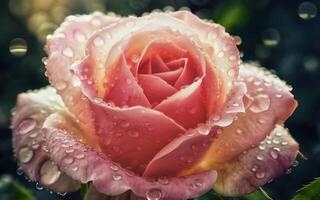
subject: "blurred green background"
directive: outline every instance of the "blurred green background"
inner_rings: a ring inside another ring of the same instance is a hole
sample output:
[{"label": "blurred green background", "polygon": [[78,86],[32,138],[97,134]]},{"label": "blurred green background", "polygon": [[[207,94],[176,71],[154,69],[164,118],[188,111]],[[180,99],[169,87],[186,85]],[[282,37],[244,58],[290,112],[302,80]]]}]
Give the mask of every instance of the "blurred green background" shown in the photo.
[{"label": "blurred green background", "polygon": [[[274,0],[226,0],[222,1],[202,0],[81,0],[3,0],[0,9],[0,81],[0,175],[8,174],[28,188],[37,199],[79,199],[80,195],[76,193],[63,196],[50,193],[25,180],[23,176],[16,174],[17,165],[12,153],[11,142],[10,117],[10,109],[14,106],[16,95],[21,92],[42,87],[48,84],[41,59],[45,56],[43,49],[46,35],[52,32],[67,15],[87,13],[97,10],[104,12],[113,12],[125,16],[134,14],[138,15],[158,9],[169,11],[182,9],[190,10],[202,18],[211,19],[225,26],[228,32],[233,35],[239,36],[238,41],[243,61],[257,61],[293,86],[293,92],[299,102],[299,107],[286,124],[290,131],[301,144],[301,150],[309,160],[300,160],[298,157],[299,165],[293,168],[291,172],[268,184],[263,188],[275,199],[289,199],[298,188],[320,175],[320,45],[320,18],[317,14],[317,8],[320,9],[320,1]],[[0,199],[4,198],[1,193]],[[0,181],[0,186],[4,181]]]}]

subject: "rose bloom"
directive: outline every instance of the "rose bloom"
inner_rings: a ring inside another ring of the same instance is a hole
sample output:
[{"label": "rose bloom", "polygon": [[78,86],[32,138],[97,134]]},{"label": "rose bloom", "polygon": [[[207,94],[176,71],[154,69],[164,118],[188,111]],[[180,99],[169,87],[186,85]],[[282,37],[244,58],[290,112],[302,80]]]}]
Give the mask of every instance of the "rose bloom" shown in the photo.
[{"label": "rose bloom", "polygon": [[46,74],[52,86],[19,94],[12,122],[14,151],[20,163],[20,167],[30,179],[51,190],[62,193],[78,190],[81,183],[91,183],[90,195],[102,194],[113,196],[122,195],[123,198],[157,200],[161,199],[184,200],[197,197],[212,189],[225,196],[239,196],[248,194],[286,171],[294,161],[299,149],[297,142],[292,138],[283,124],[297,106],[289,86],[265,69],[251,64],[241,64],[240,58],[235,39],[226,32],[223,27],[215,23],[202,20],[189,12],[181,11],[169,13],[155,13],[141,17],[120,17],[97,13],[68,17],[54,33],[47,38],[48,59],[44,61],[46,68]]}]

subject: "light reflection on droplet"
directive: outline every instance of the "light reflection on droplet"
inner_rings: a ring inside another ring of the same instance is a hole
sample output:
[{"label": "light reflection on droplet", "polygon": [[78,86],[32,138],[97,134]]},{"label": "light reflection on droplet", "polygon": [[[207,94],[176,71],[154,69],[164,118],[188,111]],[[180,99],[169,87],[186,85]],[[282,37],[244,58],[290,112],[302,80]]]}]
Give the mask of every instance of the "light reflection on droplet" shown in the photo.
[{"label": "light reflection on droplet", "polygon": [[262,35],[262,38],[264,45],[269,46],[275,46],[279,43],[280,39],[280,35],[278,31],[278,30],[270,28],[270,29],[265,30]]},{"label": "light reflection on droplet", "polygon": [[314,18],[317,14],[317,8],[313,3],[306,1],[304,2],[302,2],[299,6],[297,11],[300,18],[305,19],[303,20],[308,20]]},{"label": "light reflection on droplet", "polygon": [[17,38],[13,39],[10,43],[10,45],[9,50],[12,55],[17,56],[24,56],[26,53],[28,48],[27,45],[26,41],[22,38]]}]

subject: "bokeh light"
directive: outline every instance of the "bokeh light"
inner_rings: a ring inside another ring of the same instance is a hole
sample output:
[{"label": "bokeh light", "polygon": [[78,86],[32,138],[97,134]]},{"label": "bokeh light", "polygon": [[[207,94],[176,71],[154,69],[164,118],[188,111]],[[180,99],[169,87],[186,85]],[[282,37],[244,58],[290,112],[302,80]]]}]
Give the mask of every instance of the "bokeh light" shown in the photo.
[{"label": "bokeh light", "polygon": [[28,47],[26,41],[22,38],[17,38],[13,39],[10,43],[9,50],[12,55],[17,56],[23,56],[27,53]]},{"label": "bokeh light", "polygon": [[306,20],[314,18],[317,14],[317,7],[311,2],[305,1],[307,2],[303,2],[299,5],[298,10],[298,14],[301,18]]}]

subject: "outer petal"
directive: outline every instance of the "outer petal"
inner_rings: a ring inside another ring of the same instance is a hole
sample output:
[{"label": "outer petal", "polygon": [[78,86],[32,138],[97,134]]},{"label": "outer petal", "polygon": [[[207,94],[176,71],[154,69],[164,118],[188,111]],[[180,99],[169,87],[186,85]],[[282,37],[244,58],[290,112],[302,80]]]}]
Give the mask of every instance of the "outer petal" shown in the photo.
[{"label": "outer petal", "polygon": [[281,124],[290,116],[297,106],[297,102],[294,100],[294,96],[289,92],[290,88],[278,78],[270,73],[258,67],[247,64],[243,64],[240,69],[240,76],[245,82],[247,86],[247,96],[245,100],[246,112],[237,114],[237,119],[229,126],[225,127],[220,135],[212,143],[206,158],[202,159],[205,161],[210,160],[210,162],[224,162],[231,159],[253,145],[257,144],[265,138],[274,128],[277,123]]},{"label": "outer petal", "polygon": [[[73,138],[72,134],[68,133],[70,126],[62,128],[55,120],[58,117],[64,117],[61,115],[53,115],[48,118],[45,131],[46,137],[45,141],[49,153],[62,169],[64,171],[75,179],[85,183],[91,181],[97,190],[105,194],[113,196],[121,194],[129,190],[133,191],[137,196],[162,199],[183,200],[199,196],[209,190],[213,185],[216,179],[216,172],[212,171],[203,172],[199,174],[183,177],[168,178],[170,179],[163,178],[156,180],[138,176],[112,162],[105,156],[96,152]],[[61,128],[56,128],[58,124]]]},{"label": "outer petal", "polygon": [[48,36],[47,40],[48,56],[47,64],[46,68],[48,77],[50,82],[57,90],[58,94],[62,96],[63,101],[70,111],[76,115],[81,122],[82,127],[88,131],[83,132],[88,135],[88,138],[95,138],[92,134],[93,129],[92,117],[87,99],[82,97],[82,93],[77,83],[70,72],[70,69],[73,63],[84,58],[85,52],[85,45],[88,39],[96,30],[109,25],[117,21],[118,17],[107,16],[97,12],[90,15],[73,16],[69,16],[63,24],[55,31],[53,35]]},{"label": "outer petal", "polygon": [[219,177],[217,183],[214,188],[220,193],[226,196],[239,196],[247,194],[254,191],[259,187],[272,180],[276,177],[284,173],[291,166],[297,155],[299,147],[297,142],[293,139],[286,129],[279,125],[276,126],[276,127],[266,139],[257,147],[252,148],[230,161],[224,164],[218,164],[213,167],[218,170]]},{"label": "outer petal", "polygon": [[52,161],[49,154],[45,150],[43,143],[43,133],[41,130],[44,122],[49,115],[54,112],[65,109],[60,97],[55,94],[55,90],[49,86],[48,88],[37,91],[24,93],[19,95],[17,105],[13,115],[12,125],[13,129],[13,145],[15,154],[20,162],[20,167],[32,181],[36,181],[47,188],[59,192],[68,192],[77,190],[81,186],[78,182],[65,175],[59,168],[56,163]]}]

